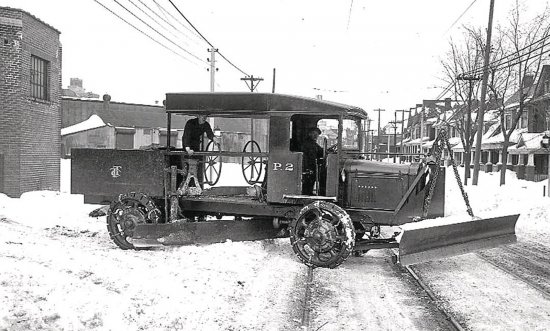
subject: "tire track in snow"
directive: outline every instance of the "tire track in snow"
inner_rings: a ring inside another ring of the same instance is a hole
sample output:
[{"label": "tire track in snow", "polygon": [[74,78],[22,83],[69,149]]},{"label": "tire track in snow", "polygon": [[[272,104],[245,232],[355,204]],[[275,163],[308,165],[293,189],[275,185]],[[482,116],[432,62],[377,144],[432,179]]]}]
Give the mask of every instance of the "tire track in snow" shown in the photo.
[{"label": "tire track in snow", "polygon": [[404,267],[411,276],[415,279],[418,284],[426,293],[433,303],[434,307],[442,313],[444,317],[444,319],[450,323],[449,327],[455,330],[462,331],[466,329],[441,305],[440,300],[435,294],[429,286],[422,280],[414,270],[412,266],[410,267],[406,266],[408,267]]},{"label": "tire track in snow", "polygon": [[548,253],[545,248],[535,244],[531,249],[531,244],[523,243],[519,243],[508,246],[505,246],[490,250],[476,253],[477,256],[502,271],[525,283],[533,288],[543,295],[546,299],[550,300],[550,260],[547,254],[546,256],[540,254]]},{"label": "tire track in snow", "polygon": [[313,281],[313,272],[314,268],[308,266],[307,270],[307,274],[305,282],[305,291],[302,310],[302,314],[301,327],[308,330],[310,326],[310,320],[311,300],[311,296]]},{"label": "tire track in snow", "polygon": [[412,276],[408,274],[406,270],[392,263],[391,255],[388,250],[373,250],[362,257],[351,257],[336,269],[328,269],[318,268],[314,270],[314,280],[311,285],[310,318],[309,323],[302,323],[309,330],[386,330],[391,329],[414,330],[457,330],[440,311],[436,309],[433,302]]}]

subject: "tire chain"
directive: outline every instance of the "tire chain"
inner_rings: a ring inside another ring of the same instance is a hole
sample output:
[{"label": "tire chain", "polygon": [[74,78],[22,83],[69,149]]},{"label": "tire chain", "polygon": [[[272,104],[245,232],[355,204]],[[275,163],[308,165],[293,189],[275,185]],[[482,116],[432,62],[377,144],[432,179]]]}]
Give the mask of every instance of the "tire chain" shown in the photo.
[{"label": "tire chain", "polygon": [[162,214],[153,201],[146,194],[139,192],[129,192],[131,193],[119,194],[118,199],[112,202],[110,207],[109,212],[111,212],[117,204],[121,203],[125,200],[133,200],[137,201],[142,204],[145,208],[146,213],[145,214],[146,219],[153,223],[159,223]]},{"label": "tire chain", "polygon": [[449,153],[450,158],[456,180],[461,191],[462,196],[464,201],[466,205],[468,214],[472,217],[474,216],[469,200],[468,196],[461,181],[448,138],[446,129],[442,128],[439,133],[433,145],[432,150],[430,153],[431,155],[435,155],[436,161],[435,160],[436,166],[434,173],[434,177],[431,181],[431,184],[429,190],[426,195],[424,202],[423,209],[423,219],[426,218],[428,213],[430,204],[440,171],[440,164],[443,150],[446,149]]}]

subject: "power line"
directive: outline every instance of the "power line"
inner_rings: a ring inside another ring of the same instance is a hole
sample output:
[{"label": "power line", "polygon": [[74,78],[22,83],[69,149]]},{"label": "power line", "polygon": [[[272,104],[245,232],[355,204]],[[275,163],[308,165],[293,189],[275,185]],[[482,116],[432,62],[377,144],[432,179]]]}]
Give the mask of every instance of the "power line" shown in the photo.
[{"label": "power line", "polygon": [[[157,7],[165,17],[165,21],[168,23],[166,16],[167,15],[177,22],[181,26],[188,31],[194,36],[200,39],[200,36],[193,30],[188,27],[175,17],[166,9],[160,4],[155,0],[153,0],[153,1]],[[193,41],[197,44],[198,44],[194,39],[190,39]],[[169,23],[172,27],[174,26]],[[174,27],[174,29],[178,29],[176,28]]]},{"label": "power line", "polygon": [[347,27],[346,30],[350,29],[349,28],[349,26],[351,18],[352,11],[353,5],[353,0],[351,0],[349,12],[348,17]]},{"label": "power line", "polygon": [[[187,18],[179,9],[173,2],[172,0],[168,0],[172,5],[185,20],[199,35],[201,37],[202,37],[205,42],[207,42],[210,47],[215,48],[198,30]],[[248,77],[249,75],[230,61],[220,52],[217,53],[232,66],[243,74]]]},{"label": "power line", "polygon": [[203,60],[197,56],[180,46],[176,43],[157,30],[138,16],[128,9],[117,0],[112,0],[116,3],[129,13],[140,21],[158,34],[165,39],[174,45],[182,50],[186,53],[190,55],[194,58],[202,62],[206,63],[207,62]]},{"label": "power line", "polygon": [[[550,43],[544,43],[546,39],[550,38],[550,35],[546,35],[538,40],[527,45],[522,48],[499,59],[495,60],[488,64],[488,68],[492,68],[493,69],[517,60],[538,50],[550,44]],[[463,74],[467,75],[472,75],[481,73],[486,68],[482,67],[477,69],[473,69]],[[543,44],[533,49],[530,48],[542,42]],[[529,49],[528,53],[519,54],[519,53],[527,49]],[[506,59],[511,58],[509,57],[513,57],[512,59],[502,62]]]},{"label": "power line", "polygon": [[214,47],[198,30],[187,18],[172,1],[173,0],[168,0],[172,5],[185,20],[198,34],[210,47],[214,48]]},{"label": "power line", "polygon": [[466,13],[473,5],[477,0],[473,0],[473,1],[462,13],[451,25],[444,33],[443,36],[447,34],[454,26]]},{"label": "power line", "polygon": [[449,92],[454,85],[454,82],[452,82],[434,99],[438,100],[442,98],[447,92]]},{"label": "power line", "polygon": [[[541,45],[533,49],[526,53],[521,54],[517,54],[516,57],[510,59],[506,61],[493,66],[493,65],[489,64],[488,67],[489,69],[494,71],[509,68],[523,62],[527,61],[531,58],[530,55],[535,52],[542,49],[550,44],[550,42]],[[471,74],[474,75],[478,75],[482,73],[485,67],[483,67],[473,71]],[[541,55],[548,53],[550,50],[550,48],[544,51],[541,51]],[[525,57],[528,58],[521,59]]]},{"label": "power line", "polygon": [[127,24],[159,45],[171,52],[179,56],[193,64],[197,65],[198,67],[198,64],[194,62],[185,56],[177,52],[163,44],[143,31],[113,11],[97,0],[93,0],[105,9]]},{"label": "power line", "polygon": [[[131,0],[126,0],[128,1],[136,8],[139,10],[154,22],[159,26],[163,28],[166,32],[170,33],[173,37],[177,38],[177,37],[174,33],[167,29],[164,25],[160,24],[157,20],[135,3]],[[137,0],[143,5],[149,9],[150,11],[149,7],[140,0]],[[183,41],[188,47],[189,45],[187,42]]]}]

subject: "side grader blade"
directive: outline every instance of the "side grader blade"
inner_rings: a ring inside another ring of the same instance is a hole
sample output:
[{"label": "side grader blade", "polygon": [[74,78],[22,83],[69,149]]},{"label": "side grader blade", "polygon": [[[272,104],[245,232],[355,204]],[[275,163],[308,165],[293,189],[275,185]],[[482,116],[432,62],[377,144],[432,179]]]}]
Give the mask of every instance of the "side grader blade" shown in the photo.
[{"label": "side grader blade", "polygon": [[135,247],[145,247],[179,245],[205,244],[225,242],[226,240],[237,241],[247,241],[254,240],[269,239],[281,237],[281,229],[275,229],[271,220],[256,220],[244,221],[216,221],[194,222],[177,222],[161,224],[137,224],[130,240]]},{"label": "side grader blade", "polygon": [[415,264],[451,256],[459,255],[479,250],[493,248],[505,244],[516,243],[515,226],[519,215],[510,215],[506,216],[486,219],[473,220],[468,222],[449,224],[438,226],[404,230],[399,243],[399,251],[398,262],[403,265]]}]

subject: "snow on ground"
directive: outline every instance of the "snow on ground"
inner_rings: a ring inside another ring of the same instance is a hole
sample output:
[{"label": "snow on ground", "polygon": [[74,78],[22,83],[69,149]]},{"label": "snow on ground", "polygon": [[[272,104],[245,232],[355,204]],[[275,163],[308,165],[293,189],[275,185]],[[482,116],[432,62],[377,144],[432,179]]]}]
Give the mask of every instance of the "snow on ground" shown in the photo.
[{"label": "snow on ground", "polygon": [[[287,239],[240,243],[234,242],[202,246],[171,247],[152,250],[124,251],[117,248],[111,241],[106,230],[104,217],[97,219],[86,216],[98,206],[84,204],[81,195],[70,195],[70,161],[62,160],[61,192],[42,191],[25,193],[17,200],[0,194],[0,308],[0,330],[60,329],[69,330],[173,330],[299,330],[303,282],[306,269],[294,256]],[[499,174],[480,174],[480,185],[466,187],[475,214],[484,217],[521,213],[517,228],[520,240],[535,240],[548,243],[550,231],[549,216],[550,198],[541,196],[543,183],[533,183],[515,179],[515,173],[508,172],[506,187],[498,186]],[[466,272],[480,262],[470,255],[464,260],[451,259],[445,264],[430,265],[430,270],[436,270],[438,276],[432,280],[440,285],[440,290],[455,288],[448,296],[455,295],[460,309],[466,309],[473,292],[460,300],[455,284],[461,280],[452,277]],[[411,316],[419,316],[419,307],[416,303],[409,305],[397,304],[400,312],[394,315],[396,301],[383,305],[392,295],[385,300],[378,300],[381,306],[371,313],[399,319],[394,325],[421,329]],[[452,168],[447,168],[447,206],[450,217],[468,217],[452,174]],[[353,304],[350,298],[331,298],[331,305],[322,307],[323,316],[334,316],[324,329],[346,329],[345,321],[339,321],[337,316],[345,309],[340,303]],[[240,165],[224,165],[222,181],[217,185],[243,185]],[[339,270],[321,270],[320,275],[326,275],[325,286],[336,290],[339,275],[347,269],[345,263]],[[493,277],[495,288],[487,291],[508,291],[513,286],[508,278]],[[527,306],[534,309],[543,303],[537,296]],[[390,287],[400,284],[384,282],[385,293],[391,293]],[[400,302],[408,302],[406,291],[397,296]],[[479,309],[492,310],[489,301]],[[483,330],[486,320],[474,325]],[[373,303],[367,298],[361,298],[361,304]],[[319,324],[325,320],[322,316],[315,316]],[[518,300],[525,300],[528,290]],[[461,260],[468,267],[460,268]]]},{"label": "snow on ground", "polygon": [[[532,182],[517,179],[515,172],[506,171],[506,185],[500,186],[500,173],[488,173],[480,172],[479,186],[467,185],[466,190],[475,216],[486,218],[516,214],[520,214],[516,227],[516,231],[519,238],[524,238],[528,235],[531,240],[535,238],[540,242],[550,245],[550,197],[543,197],[543,188],[548,185],[548,181]],[[447,170],[447,179],[446,214],[454,216],[462,215],[465,219],[469,219],[460,191],[452,173],[450,166]],[[462,172],[464,168],[459,168]]]}]

